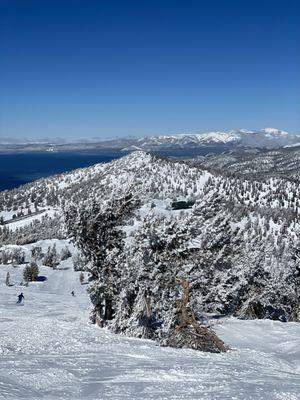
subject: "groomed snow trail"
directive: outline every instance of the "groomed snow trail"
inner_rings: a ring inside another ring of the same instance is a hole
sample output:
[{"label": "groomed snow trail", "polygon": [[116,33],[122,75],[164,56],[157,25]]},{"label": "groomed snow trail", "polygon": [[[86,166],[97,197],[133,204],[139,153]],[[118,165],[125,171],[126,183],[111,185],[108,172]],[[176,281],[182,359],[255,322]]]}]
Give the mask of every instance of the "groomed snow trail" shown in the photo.
[{"label": "groomed snow trail", "polygon": [[[154,342],[124,337],[98,328],[88,323],[89,303],[85,285],[79,285],[79,273],[75,273],[70,262],[66,261],[60,266],[65,269],[55,271],[42,266],[39,274],[47,276],[48,281],[31,283],[28,287],[19,287],[23,267],[0,266],[0,399],[94,399],[132,399],[201,399],[205,400],[248,399],[270,399],[295,400],[300,399],[300,324],[265,321],[241,321],[233,319],[225,320],[216,326],[217,332],[232,350],[225,354],[211,354],[185,350],[158,347]],[[25,305],[16,306],[17,295],[22,291],[25,297]],[[14,287],[5,287],[5,278],[9,270]],[[75,298],[70,294],[75,290]]]}]

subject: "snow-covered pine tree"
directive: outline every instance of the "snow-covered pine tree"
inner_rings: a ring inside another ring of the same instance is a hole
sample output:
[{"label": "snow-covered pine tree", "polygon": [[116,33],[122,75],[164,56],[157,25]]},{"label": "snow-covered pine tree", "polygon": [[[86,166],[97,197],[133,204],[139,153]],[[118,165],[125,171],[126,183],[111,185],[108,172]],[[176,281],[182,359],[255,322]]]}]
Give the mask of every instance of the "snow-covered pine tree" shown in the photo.
[{"label": "snow-covered pine tree", "polygon": [[101,326],[106,325],[108,321],[112,320],[115,314],[116,302],[121,289],[119,285],[119,270],[115,260],[118,254],[122,252],[123,247],[121,226],[123,221],[132,211],[136,205],[137,201],[130,194],[120,199],[114,200],[111,204],[107,204],[104,208],[98,203],[94,201],[90,205],[86,205],[79,209],[76,207],[70,207],[66,212],[65,219],[69,234],[73,236],[77,245],[83,254],[90,262],[90,266],[89,271],[95,283],[89,289],[94,309],[91,317],[94,322],[98,321]]},{"label": "snow-covered pine tree", "polygon": [[79,276],[79,280],[81,285],[84,283],[84,279],[85,279],[83,272],[81,272]]},{"label": "snow-covered pine tree", "polygon": [[56,244],[54,243],[52,247],[50,246],[49,246],[46,254],[45,255],[43,262],[43,264],[52,268],[55,269],[58,263],[58,257],[57,253]]},{"label": "snow-covered pine tree", "polygon": [[[107,326],[116,332],[122,332],[139,337],[157,339],[161,344],[172,343],[177,346],[195,348],[210,351],[226,351],[225,345],[207,328],[200,326],[195,317],[184,325],[180,325],[178,305],[181,297],[177,282],[183,271],[191,269],[190,262],[186,263],[186,254],[177,250],[189,239],[190,233],[186,226],[179,227],[173,222],[164,221],[163,228],[161,221],[155,221],[155,216],[150,212],[144,223],[144,230],[138,232],[130,248],[124,248],[124,237],[121,228],[134,209],[133,205],[127,198],[108,204],[103,208],[96,203],[81,210],[75,209],[70,209],[66,217],[70,234],[75,238],[77,246],[89,257],[92,264],[90,271],[93,275],[94,283],[90,289],[90,295],[94,306],[93,321],[102,326]],[[180,343],[166,340],[177,331],[182,333]],[[196,343],[202,331],[200,343]]]},{"label": "snow-covered pine tree", "polygon": [[23,278],[25,282],[28,282],[36,280],[37,276],[38,278],[39,270],[38,265],[33,261],[23,269]]},{"label": "snow-covered pine tree", "polygon": [[6,279],[6,286],[10,286],[10,276],[9,272],[7,272]]},{"label": "snow-covered pine tree", "polygon": [[67,259],[71,257],[72,255],[68,247],[63,247],[65,248],[62,248],[60,255],[60,260],[62,260],[62,261]]}]

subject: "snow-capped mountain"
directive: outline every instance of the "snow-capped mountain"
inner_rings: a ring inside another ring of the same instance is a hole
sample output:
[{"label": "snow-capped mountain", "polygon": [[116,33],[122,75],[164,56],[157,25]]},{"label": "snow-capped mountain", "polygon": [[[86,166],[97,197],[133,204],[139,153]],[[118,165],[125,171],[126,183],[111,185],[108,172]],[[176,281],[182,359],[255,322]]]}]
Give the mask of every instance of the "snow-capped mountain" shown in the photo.
[{"label": "snow-capped mountain", "polygon": [[281,130],[274,128],[265,128],[261,130],[263,132],[271,137],[278,136],[284,136],[284,137],[288,136],[288,132],[286,131]]},{"label": "snow-capped mountain", "polygon": [[234,131],[222,131],[198,133],[181,133],[175,134],[140,137],[132,137],[109,139],[73,140],[68,141],[58,138],[54,140],[24,141],[26,142],[3,140],[0,139],[0,153],[31,152],[43,152],[48,150],[51,145],[51,150],[56,152],[93,151],[93,152],[110,150],[127,152],[139,150],[158,152],[185,150],[199,150],[207,148],[212,151],[218,152],[239,147],[272,148],[277,148],[292,145],[300,141],[300,135],[291,134],[285,131],[273,128],[266,128],[256,131],[247,130],[243,129]]},{"label": "snow-capped mountain", "polygon": [[137,141],[142,147],[149,146],[149,150],[153,146],[179,146],[183,147],[204,144],[224,144],[233,143],[239,140],[239,137],[236,132],[207,132],[209,133],[193,134],[162,135],[156,137],[142,138]]},{"label": "snow-capped mountain", "polygon": [[138,148],[149,151],[154,151],[172,149],[192,149],[205,146],[216,146],[220,145],[227,146],[232,148],[237,146],[241,147],[274,148],[294,143],[298,140],[299,142],[299,136],[289,134],[288,132],[273,128],[265,128],[258,131],[251,131],[243,129],[241,130],[225,132],[213,132],[194,134],[163,135],[155,137],[147,137],[137,140],[137,142],[130,146],[125,148],[124,150],[129,150]]},{"label": "snow-capped mountain", "polygon": [[[172,345],[170,334],[177,322],[176,305],[183,294],[178,282],[190,281],[189,294],[191,311],[198,319],[203,311],[249,318],[265,318],[299,321],[299,267],[300,197],[299,184],[287,174],[258,181],[251,178],[227,176],[186,162],[157,157],[143,151],[138,151],[107,164],[102,164],[41,180],[12,191],[0,193],[1,214],[4,220],[0,238],[2,243],[21,245],[43,239],[73,237],[85,260],[86,268],[91,277],[90,294],[94,309],[93,319],[116,332],[123,332],[129,335],[155,338],[162,343]],[[150,320],[143,319],[145,304],[151,304]]]}]

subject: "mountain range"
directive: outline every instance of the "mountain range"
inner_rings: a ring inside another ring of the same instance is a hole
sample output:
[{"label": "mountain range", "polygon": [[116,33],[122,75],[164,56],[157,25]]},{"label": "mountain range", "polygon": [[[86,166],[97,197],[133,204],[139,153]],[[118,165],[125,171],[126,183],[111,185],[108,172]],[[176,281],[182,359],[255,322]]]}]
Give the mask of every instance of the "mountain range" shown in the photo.
[{"label": "mountain range", "polygon": [[39,152],[50,151],[59,152],[82,151],[99,151],[116,150],[124,152],[138,150],[160,152],[164,151],[189,150],[208,148],[215,148],[230,149],[238,147],[275,148],[300,144],[300,135],[288,133],[287,131],[273,128],[266,128],[256,131],[252,131],[243,129],[234,131],[223,132],[223,131],[200,133],[188,133],[140,137],[129,137],[109,139],[73,140],[69,140],[57,138],[53,139],[33,140],[12,140],[8,138],[0,138],[0,153],[26,152]]}]

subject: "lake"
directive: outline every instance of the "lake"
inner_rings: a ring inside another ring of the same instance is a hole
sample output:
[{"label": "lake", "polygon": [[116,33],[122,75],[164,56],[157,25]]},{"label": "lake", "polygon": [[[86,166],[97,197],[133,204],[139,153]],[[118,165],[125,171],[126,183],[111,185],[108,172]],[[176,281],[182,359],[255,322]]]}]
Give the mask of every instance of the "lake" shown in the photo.
[{"label": "lake", "polygon": [[14,154],[8,154],[0,155],[0,191],[2,190],[11,189],[43,177],[70,171],[74,169],[86,167],[97,163],[108,162],[116,158],[121,157],[125,153],[118,152],[105,154],[66,153],[36,153]]},{"label": "lake", "polygon": [[[80,153],[35,153],[13,154],[0,154],[0,191],[14,188],[37,179],[73,170],[79,168],[87,167],[97,163],[109,162],[114,159],[124,156],[124,152],[118,151],[105,151],[96,154]],[[204,155],[212,152],[219,153],[225,149],[218,146],[218,148],[204,148],[186,151],[184,150],[175,150],[158,152],[157,154],[176,157],[187,156]]]}]

